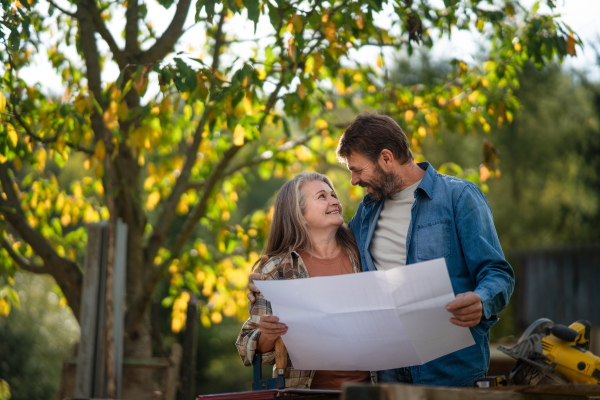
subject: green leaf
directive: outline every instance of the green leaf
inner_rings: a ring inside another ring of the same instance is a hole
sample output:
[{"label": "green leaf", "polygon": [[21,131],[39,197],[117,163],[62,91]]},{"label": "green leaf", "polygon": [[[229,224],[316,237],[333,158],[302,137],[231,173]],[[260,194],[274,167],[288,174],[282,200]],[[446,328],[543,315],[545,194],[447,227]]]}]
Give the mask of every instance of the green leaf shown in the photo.
[{"label": "green leaf", "polygon": [[248,18],[253,22],[254,22],[254,33],[256,33],[256,30],[259,17],[260,17],[259,0],[245,0],[244,3],[247,9]]}]

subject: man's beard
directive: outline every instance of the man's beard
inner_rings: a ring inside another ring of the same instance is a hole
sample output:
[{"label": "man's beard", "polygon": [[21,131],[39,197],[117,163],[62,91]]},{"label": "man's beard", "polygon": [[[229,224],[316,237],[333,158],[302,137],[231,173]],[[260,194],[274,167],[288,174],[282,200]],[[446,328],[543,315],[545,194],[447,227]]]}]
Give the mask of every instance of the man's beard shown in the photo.
[{"label": "man's beard", "polygon": [[396,175],[393,173],[384,171],[378,164],[375,164],[375,175],[369,184],[359,183],[361,187],[371,186],[372,190],[370,194],[372,200],[377,201],[384,199],[391,198],[391,196],[399,191],[402,187],[403,182],[401,177]]}]

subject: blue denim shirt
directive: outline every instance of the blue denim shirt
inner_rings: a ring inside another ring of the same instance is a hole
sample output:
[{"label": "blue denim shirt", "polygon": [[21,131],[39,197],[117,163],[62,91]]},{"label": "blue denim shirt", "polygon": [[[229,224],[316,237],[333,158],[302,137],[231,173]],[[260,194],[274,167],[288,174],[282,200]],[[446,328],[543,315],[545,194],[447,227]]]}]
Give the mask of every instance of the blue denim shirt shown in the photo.
[{"label": "blue denim shirt", "polygon": [[[497,314],[506,307],[514,288],[514,272],[504,257],[493,222],[492,211],[486,198],[476,184],[450,176],[440,174],[427,162],[417,164],[426,172],[414,194],[415,200],[411,212],[411,221],[407,235],[406,264],[444,257],[455,294],[473,291],[481,297],[484,316],[477,326],[470,328],[476,344],[419,366],[410,367],[414,384],[448,386],[463,386],[486,374],[489,367],[489,329],[497,320]],[[359,247],[363,271],[376,271],[369,247],[384,201],[373,201],[368,194],[361,203],[355,215],[349,223]]]}]

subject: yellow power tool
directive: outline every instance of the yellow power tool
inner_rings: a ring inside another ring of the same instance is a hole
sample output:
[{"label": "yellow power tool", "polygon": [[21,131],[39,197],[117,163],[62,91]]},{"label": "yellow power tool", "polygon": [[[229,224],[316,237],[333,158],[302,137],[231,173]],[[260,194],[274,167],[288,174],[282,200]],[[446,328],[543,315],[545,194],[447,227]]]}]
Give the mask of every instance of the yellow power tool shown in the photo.
[{"label": "yellow power tool", "polygon": [[570,383],[568,382],[600,385],[600,358],[589,351],[591,324],[584,319],[573,323],[569,326],[555,324],[549,319],[543,318],[538,320],[528,327],[515,346],[508,348],[499,345],[499,350],[516,359],[517,363],[510,373],[508,378],[509,384],[518,385],[533,385],[545,383]]}]

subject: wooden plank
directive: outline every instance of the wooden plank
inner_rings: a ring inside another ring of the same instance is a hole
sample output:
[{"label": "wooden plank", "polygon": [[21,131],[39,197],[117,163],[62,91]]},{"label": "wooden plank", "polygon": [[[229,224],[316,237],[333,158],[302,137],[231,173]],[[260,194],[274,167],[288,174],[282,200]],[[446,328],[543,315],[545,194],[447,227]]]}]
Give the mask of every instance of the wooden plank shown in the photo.
[{"label": "wooden plank", "polygon": [[569,400],[586,399],[590,396],[600,395],[600,387],[593,385],[570,384],[566,385],[520,386],[484,389],[478,388],[455,388],[420,386],[397,383],[399,384],[380,384],[376,385],[358,384],[346,384],[343,389],[341,400],[480,400]]},{"label": "wooden plank", "polygon": [[96,301],[97,312],[96,316],[95,349],[95,354],[93,375],[92,388],[92,396],[96,398],[102,398],[106,397],[106,354],[105,350],[106,346],[105,327],[105,322],[106,284],[107,255],[108,241],[108,229],[107,222],[103,220],[102,224],[103,228],[102,233],[102,244],[100,261],[98,273],[98,293]]},{"label": "wooden plank", "polygon": [[80,313],[80,323],[81,331],[77,357],[77,365],[74,395],[75,398],[87,398],[92,396],[92,392],[95,354],[96,331],[98,291],[99,273],[102,254],[102,240],[104,225],[100,223],[87,225],[88,237],[86,252]]},{"label": "wooden plank", "polygon": [[119,218],[116,222],[115,249],[113,292],[113,317],[114,361],[116,398],[121,398],[123,361],[123,342],[124,320],[125,289],[126,281],[126,262],[127,250],[128,226]]}]

